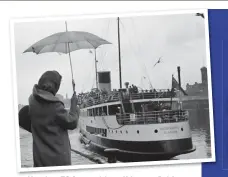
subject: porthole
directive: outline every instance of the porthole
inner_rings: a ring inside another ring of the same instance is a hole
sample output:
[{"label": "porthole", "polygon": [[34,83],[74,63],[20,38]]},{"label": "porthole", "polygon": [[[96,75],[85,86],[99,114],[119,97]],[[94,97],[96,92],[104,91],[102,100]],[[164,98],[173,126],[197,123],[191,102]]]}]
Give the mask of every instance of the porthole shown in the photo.
[{"label": "porthole", "polygon": [[126,130],[127,135],[128,133],[128,131]]},{"label": "porthole", "polygon": [[153,132],[158,133],[158,130],[157,129]]},{"label": "porthole", "polygon": [[181,131],[183,131],[183,128],[181,128]]},{"label": "porthole", "polygon": [[139,134],[139,130],[137,130],[138,135]]}]

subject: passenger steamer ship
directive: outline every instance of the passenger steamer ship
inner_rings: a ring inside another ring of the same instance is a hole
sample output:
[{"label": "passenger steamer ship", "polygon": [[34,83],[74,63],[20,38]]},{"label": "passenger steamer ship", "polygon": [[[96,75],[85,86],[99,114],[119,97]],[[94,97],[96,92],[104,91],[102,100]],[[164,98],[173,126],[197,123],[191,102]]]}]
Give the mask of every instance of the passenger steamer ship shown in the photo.
[{"label": "passenger steamer ship", "polygon": [[[143,90],[139,91],[137,87],[129,87],[129,83],[125,83],[125,88],[122,88],[121,68],[120,47],[120,40],[119,41],[119,66],[120,86],[120,90],[111,90],[111,75],[109,71],[105,72],[96,72],[97,84],[97,89],[92,90],[90,93],[78,95],[80,104],[80,117],[79,122],[81,141],[86,144],[90,144],[103,150],[113,149],[119,154],[137,155],[145,157],[153,157],[156,159],[169,159],[182,154],[189,153],[195,150],[193,146],[189,121],[189,115],[187,110],[183,110],[181,106],[181,91],[183,91],[177,81],[172,76],[172,88],[169,90],[157,90],[153,89],[149,90]],[[118,39],[120,39],[119,31],[119,17],[118,20]],[[178,88],[178,92],[174,92],[174,87]],[[95,66],[96,64],[96,56],[95,58]]]}]

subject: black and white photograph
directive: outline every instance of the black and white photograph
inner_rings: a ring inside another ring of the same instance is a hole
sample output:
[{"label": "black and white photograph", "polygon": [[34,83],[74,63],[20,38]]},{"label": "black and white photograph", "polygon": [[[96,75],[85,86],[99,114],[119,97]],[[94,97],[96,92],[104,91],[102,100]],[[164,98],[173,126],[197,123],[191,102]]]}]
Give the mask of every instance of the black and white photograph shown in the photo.
[{"label": "black and white photograph", "polygon": [[215,161],[212,92],[207,11],[203,10],[191,11],[107,15],[74,17],[57,17],[16,19],[11,21],[11,35],[13,74],[14,87],[15,121],[18,167],[20,172],[28,171],[89,168],[118,167],[124,166],[174,164],[210,162]]}]

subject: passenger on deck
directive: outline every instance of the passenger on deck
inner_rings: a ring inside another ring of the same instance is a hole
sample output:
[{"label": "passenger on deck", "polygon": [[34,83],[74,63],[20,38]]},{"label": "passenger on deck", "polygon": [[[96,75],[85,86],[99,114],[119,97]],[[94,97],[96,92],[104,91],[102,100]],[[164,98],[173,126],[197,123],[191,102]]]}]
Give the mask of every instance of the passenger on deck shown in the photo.
[{"label": "passenger on deck", "polygon": [[78,101],[75,92],[71,99],[71,106],[69,112],[65,109],[64,105],[56,96],[60,86],[62,76],[56,71],[46,71],[41,77],[38,82],[38,84],[34,85],[33,92],[29,98],[29,115],[31,119],[31,130],[33,138],[33,155],[34,167],[57,166],[71,165],[71,147],[68,134],[68,130],[72,130],[76,128],[78,123],[79,115],[79,109],[77,106]]},{"label": "passenger on deck", "polygon": [[130,85],[129,87],[129,93],[132,93],[133,91],[133,89]]},{"label": "passenger on deck", "polygon": [[138,93],[138,88],[139,87],[135,86],[135,92]]},{"label": "passenger on deck", "polygon": [[132,91],[132,93],[138,93],[138,89],[137,86],[136,86],[132,84],[132,86],[130,86],[130,87]]}]

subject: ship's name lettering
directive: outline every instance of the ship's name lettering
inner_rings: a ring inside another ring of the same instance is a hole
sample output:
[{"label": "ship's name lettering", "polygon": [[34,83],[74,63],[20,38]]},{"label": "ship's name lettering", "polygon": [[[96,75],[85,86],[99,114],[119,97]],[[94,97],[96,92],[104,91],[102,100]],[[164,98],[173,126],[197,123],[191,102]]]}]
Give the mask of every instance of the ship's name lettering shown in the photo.
[{"label": "ship's name lettering", "polygon": [[163,127],[165,128],[160,128],[160,130],[176,130],[180,128],[178,127]]},{"label": "ship's name lettering", "polygon": [[174,131],[164,131],[164,134],[172,134],[177,133],[177,130],[172,130]]}]

